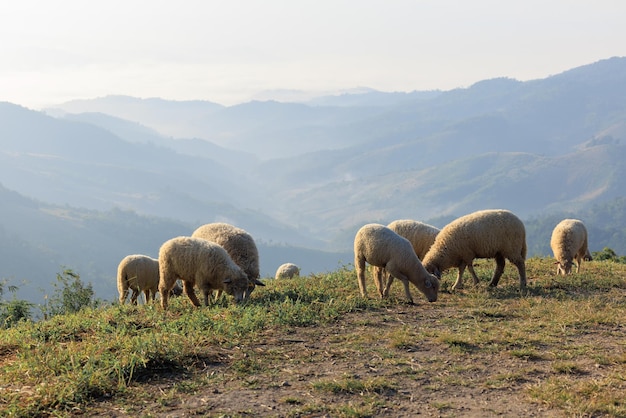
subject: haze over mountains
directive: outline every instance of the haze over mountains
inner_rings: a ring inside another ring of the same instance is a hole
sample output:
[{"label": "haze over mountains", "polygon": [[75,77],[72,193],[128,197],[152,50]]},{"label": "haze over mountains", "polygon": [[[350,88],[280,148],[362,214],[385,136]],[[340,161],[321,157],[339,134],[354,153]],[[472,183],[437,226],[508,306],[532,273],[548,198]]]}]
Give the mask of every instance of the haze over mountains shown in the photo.
[{"label": "haze over mountains", "polygon": [[[353,233],[364,223],[410,218],[442,225],[449,219],[483,208],[509,208],[526,220],[569,214],[584,216],[625,196],[626,58],[612,58],[539,80],[523,82],[505,78],[481,81],[468,88],[449,91],[387,93],[368,90],[312,99],[302,103],[256,101],[228,107],[205,101],[182,102],[114,96],[64,103],[40,112],[0,102],[0,180],[4,205],[0,234],[21,245],[24,251],[10,250],[12,261],[52,254],[45,268],[38,263],[37,277],[60,260],[67,264],[92,266],[81,275],[103,281],[126,253],[156,253],[161,242],[175,234],[189,234],[198,224],[225,220],[247,229],[267,249],[265,261],[261,251],[262,273],[270,276],[279,263],[290,261],[305,263],[304,273],[336,267],[331,260],[350,262]],[[76,231],[58,222],[58,246],[51,237],[43,241],[37,232],[59,221],[73,223]],[[529,247],[547,255],[545,236],[528,235]],[[107,298],[115,291],[114,281],[102,285]],[[593,252],[610,243],[591,238]],[[94,254],[80,253],[85,242],[92,242]],[[599,232],[607,228],[608,222],[589,226]],[[11,271],[0,277],[32,277]],[[60,248],[76,246],[71,258]],[[87,241],[96,223],[101,233]],[[37,217],[41,228],[24,226]],[[110,232],[126,221],[116,235]],[[307,255],[304,247],[316,253],[315,257]],[[282,253],[292,256],[279,262]]]}]

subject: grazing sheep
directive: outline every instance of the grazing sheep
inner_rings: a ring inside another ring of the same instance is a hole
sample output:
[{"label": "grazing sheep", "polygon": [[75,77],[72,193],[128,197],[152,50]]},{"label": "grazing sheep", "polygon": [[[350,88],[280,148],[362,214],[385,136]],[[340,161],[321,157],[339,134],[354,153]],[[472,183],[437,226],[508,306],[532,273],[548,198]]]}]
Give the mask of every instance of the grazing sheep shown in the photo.
[{"label": "grazing sheep", "polygon": [[[259,256],[257,248],[253,238],[249,233],[242,229],[226,223],[209,223],[199,227],[193,232],[192,237],[201,238],[218,244],[224,248],[232,259],[247,275],[249,282],[249,288],[245,295],[246,299],[254,289],[256,285],[264,285],[260,280]],[[220,297],[222,291],[218,290],[216,298]]]},{"label": "grazing sheep", "polygon": [[[417,257],[422,260],[427,252],[434,242],[436,237],[439,232],[439,228],[414,220],[397,220],[388,224],[387,227],[408,240],[411,244]],[[393,275],[388,275],[383,269],[382,273],[385,285],[384,292],[385,296],[387,296],[394,279]],[[375,267],[375,275],[380,273],[376,270],[380,267]],[[408,288],[408,283],[406,282],[403,284]],[[405,288],[405,293],[409,291]]]},{"label": "grazing sheep", "polygon": [[520,279],[520,290],[524,290],[526,286],[526,278],[525,261],[527,250],[524,225],[520,219],[510,211],[504,210],[484,210],[472,213],[459,218],[446,225],[437,236],[433,245],[423,259],[423,266],[438,277],[448,268],[455,267],[459,269],[458,276],[452,288],[460,290],[463,286],[462,279],[464,268],[468,267],[476,285],[479,281],[474,271],[472,262],[476,258],[496,258],[496,267],[489,286],[496,287],[505,268],[505,258],[517,267]]},{"label": "grazing sheep", "polygon": [[564,219],[553,230],[550,243],[557,265],[557,275],[561,274],[566,275],[571,273],[574,259],[576,261],[577,267],[576,272],[579,273],[581,265],[583,259],[589,262],[592,258],[588,248],[588,236],[586,227],[582,221],[575,219]]},{"label": "grazing sheep", "polygon": [[154,301],[159,282],[159,267],[158,260],[145,255],[128,255],[122,259],[118,266],[117,275],[117,284],[120,304],[124,304],[127,298],[129,290],[132,290],[131,299],[131,303],[136,305],[139,294],[143,292],[145,296],[145,302],[148,303]]},{"label": "grazing sheep", "polygon": [[290,263],[284,263],[278,268],[275,274],[275,279],[290,279],[296,276],[300,276],[300,269],[297,265]]},{"label": "grazing sheep", "polygon": [[416,254],[421,261],[434,242],[440,230],[437,228],[428,224],[413,220],[395,220],[386,226],[399,235],[409,240]]},{"label": "grazing sheep", "polygon": [[194,290],[195,285],[203,292],[205,306],[209,305],[209,294],[214,290],[223,290],[234,297],[236,303],[244,300],[248,287],[248,278],[241,268],[234,263],[228,254],[220,245],[200,238],[186,237],[177,237],[164,242],[159,251],[159,263],[160,271],[159,290],[161,294],[161,302],[163,309],[167,309],[169,293],[178,279],[183,282],[183,289],[194,306],[201,306]]},{"label": "grazing sheep", "polygon": [[[365,266],[366,262],[373,266],[385,268],[388,273],[405,284],[405,292],[409,303],[413,303],[413,299],[408,288],[408,282],[412,283],[425,295],[429,302],[433,302],[437,300],[439,285],[438,278],[427,272],[416,255],[409,241],[383,225],[377,224],[368,224],[359,229],[355,237],[354,244],[355,263],[360,291],[363,297],[367,297],[365,282]],[[379,268],[375,276],[375,282],[381,298],[385,297],[382,276],[382,272]]]}]

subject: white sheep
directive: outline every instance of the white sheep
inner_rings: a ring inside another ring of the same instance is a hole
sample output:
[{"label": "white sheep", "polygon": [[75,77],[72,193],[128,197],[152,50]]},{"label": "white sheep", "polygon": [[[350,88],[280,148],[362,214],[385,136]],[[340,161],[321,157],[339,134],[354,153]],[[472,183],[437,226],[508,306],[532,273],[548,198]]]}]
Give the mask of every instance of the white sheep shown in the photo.
[{"label": "white sheep", "polygon": [[[245,295],[246,299],[254,289],[256,285],[265,286],[260,280],[259,253],[253,238],[248,232],[242,229],[226,223],[217,222],[203,225],[199,227],[192,233],[192,237],[201,238],[218,244],[224,248],[232,259],[247,275],[249,282],[249,288]],[[218,290],[216,298],[220,297],[222,291]]]},{"label": "white sheep", "polygon": [[169,292],[174,286],[177,280],[181,280],[183,284],[183,290],[194,306],[201,306],[194,290],[194,286],[198,287],[203,293],[205,306],[209,305],[209,294],[214,290],[223,290],[234,297],[236,302],[244,301],[248,286],[248,278],[241,268],[234,263],[224,248],[217,244],[200,238],[188,237],[176,237],[167,241],[160,247],[158,260],[160,272],[159,289],[161,296],[161,302],[163,309],[167,309],[168,304]]},{"label": "white sheep", "polygon": [[143,292],[145,296],[145,302],[148,303],[154,301],[156,292],[157,292],[159,283],[159,267],[158,260],[145,255],[136,254],[127,256],[122,259],[118,266],[117,275],[117,283],[120,304],[124,304],[128,296],[129,290],[132,290],[131,299],[131,304],[137,304],[137,300],[140,293]]},{"label": "white sheep", "polygon": [[480,281],[473,270],[473,259],[478,258],[496,258],[496,267],[489,286],[496,287],[505,267],[506,258],[518,268],[520,283],[520,290],[526,290],[526,276],[525,261],[527,250],[524,225],[518,217],[508,210],[482,210],[461,217],[446,225],[439,233],[434,243],[423,259],[423,266],[438,277],[448,268],[455,267],[459,269],[457,278],[452,289],[459,289],[463,287],[462,277],[465,267],[469,269],[476,285]]},{"label": "white sheep", "polygon": [[284,263],[278,268],[275,274],[275,279],[290,279],[300,275],[300,268],[296,265],[292,263]]},{"label": "white sheep", "polygon": [[571,273],[574,260],[576,260],[577,267],[576,272],[579,273],[581,265],[583,259],[589,262],[592,258],[588,248],[588,235],[586,227],[582,221],[575,219],[563,219],[553,230],[550,243],[557,265],[557,275],[561,274],[566,275]]},{"label": "white sheep", "polygon": [[[404,219],[402,220],[395,220],[386,226],[409,241],[418,257],[421,261],[434,242],[436,237],[440,230],[432,225],[413,220]],[[383,284],[385,282],[384,295],[387,296],[394,279],[393,275],[389,275],[383,270]],[[381,274],[376,270],[380,267],[375,267],[375,274]],[[408,288],[408,283],[403,284]],[[405,288],[405,293],[409,291]]]},{"label": "white sheep", "polygon": [[399,235],[409,240],[417,256],[421,261],[434,242],[440,230],[432,225],[413,220],[403,219],[405,220],[395,220],[386,226],[395,232]]},{"label": "white sheep", "polygon": [[[354,244],[355,263],[360,291],[363,297],[367,296],[365,281],[365,264],[368,263],[373,266],[385,268],[387,272],[405,284],[405,291],[408,302],[413,304],[413,299],[408,288],[408,282],[412,283],[425,295],[429,302],[437,301],[439,286],[439,280],[433,275],[427,272],[416,255],[409,241],[382,224],[367,224],[360,228],[355,237]],[[378,268],[375,277],[375,282],[381,298],[385,297],[382,271]]]}]

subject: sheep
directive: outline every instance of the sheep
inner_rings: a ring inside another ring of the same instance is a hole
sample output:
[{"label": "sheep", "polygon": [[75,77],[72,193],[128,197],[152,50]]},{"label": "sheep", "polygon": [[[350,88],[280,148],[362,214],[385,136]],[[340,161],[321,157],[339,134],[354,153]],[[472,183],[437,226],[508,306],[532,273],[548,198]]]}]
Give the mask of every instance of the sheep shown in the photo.
[{"label": "sheep", "polygon": [[300,268],[296,265],[292,263],[284,263],[278,268],[275,274],[275,279],[285,279],[285,278],[289,279],[300,275]]},{"label": "sheep", "polygon": [[[429,302],[435,302],[438,296],[439,284],[438,278],[427,272],[416,255],[409,241],[382,224],[367,224],[359,229],[354,240],[354,248],[355,264],[360,291],[363,297],[367,296],[365,281],[365,266],[366,262],[373,266],[385,268],[387,272],[405,284],[405,291],[408,302],[413,305],[413,299],[408,288],[408,282],[412,283],[425,295]],[[382,280],[382,272],[379,268],[375,277],[375,282],[381,298],[386,297]]]},{"label": "sheep", "polygon": [[159,267],[158,260],[145,255],[136,254],[127,256],[122,259],[118,266],[117,275],[117,283],[120,304],[124,304],[127,298],[129,290],[132,290],[131,299],[131,303],[136,305],[139,294],[143,292],[145,296],[145,302],[148,303],[154,301],[159,282]]},{"label": "sheep", "polygon": [[589,262],[592,258],[588,248],[588,236],[586,227],[582,221],[575,219],[563,219],[553,230],[550,243],[557,265],[557,275],[561,274],[564,276],[571,273],[574,260],[576,260],[577,267],[576,272],[579,273],[581,265],[583,259]]},{"label": "sheep", "polygon": [[[132,290],[131,299],[131,303],[136,305],[139,294],[143,291],[145,296],[146,303],[154,301],[156,292],[158,291],[159,275],[158,260],[145,255],[130,255],[123,258],[118,266],[117,279],[117,283],[120,303],[124,304],[127,298],[129,289]],[[182,293],[182,288],[177,281],[170,293],[171,296],[180,296]]]},{"label": "sheep", "polygon": [[440,231],[438,228],[428,224],[413,220],[395,220],[386,226],[393,231],[409,240],[416,254],[421,261],[434,242],[436,237]]},{"label": "sheep", "polygon": [[160,247],[158,260],[160,269],[159,290],[161,294],[161,304],[164,310],[168,307],[169,292],[178,280],[183,281],[183,290],[194,306],[201,306],[194,290],[194,286],[198,287],[203,293],[205,306],[209,306],[209,294],[214,290],[223,290],[234,297],[236,302],[240,302],[245,299],[245,295],[248,290],[248,278],[242,269],[234,263],[224,248],[217,244],[200,238],[180,236],[167,241]]},{"label": "sheep", "polygon": [[[192,237],[201,238],[218,244],[224,248],[232,259],[247,275],[249,282],[249,288],[245,296],[247,298],[257,285],[265,286],[260,280],[259,256],[257,248],[253,238],[249,233],[242,229],[226,223],[218,223],[205,224],[199,227],[192,233]],[[221,290],[217,290],[216,298],[220,298]]]},{"label": "sheep", "polygon": [[[399,235],[409,240],[418,258],[422,260],[429,249],[432,245],[439,231],[436,227],[414,220],[395,220],[386,226]],[[386,297],[387,296],[394,279],[393,275],[388,275],[383,269],[382,273],[386,283],[384,292]],[[380,267],[375,267],[375,275],[380,273],[376,270]],[[403,284],[408,287],[408,282]],[[405,288],[405,293],[409,291]]]},{"label": "sheep", "polygon": [[474,271],[472,262],[476,258],[496,258],[496,268],[490,283],[490,287],[496,287],[505,268],[505,258],[517,267],[519,273],[520,287],[521,292],[526,289],[526,276],[525,261],[527,250],[524,225],[518,217],[508,210],[482,210],[461,217],[446,225],[439,233],[432,246],[423,259],[423,264],[426,269],[440,278],[443,271],[452,267],[458,267],[458,276],[452,290],[463,288],[462,276],[465,268],[468,268],[476,285],[479,281]]}]

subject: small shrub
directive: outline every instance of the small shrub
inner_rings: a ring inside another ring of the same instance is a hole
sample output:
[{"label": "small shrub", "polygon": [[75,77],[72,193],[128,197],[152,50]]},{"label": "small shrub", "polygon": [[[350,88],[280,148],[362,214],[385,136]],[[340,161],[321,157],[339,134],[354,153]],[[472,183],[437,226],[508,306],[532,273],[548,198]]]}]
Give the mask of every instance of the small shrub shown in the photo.
[{"label": "small shrub", "polygon": [[626,264],[626,256],[618,256],[615,251],[608,247],[604,247],[602,251],[592,252],[593,260],[598,261],[611,261]]},{"label": "small shrub", "polygon": [[70,269],[64,269],[61,273],[57,273],[54,293],[47,301],[47,302],[41,309],[45,319],[57,315],[75,313],[86,307],[98,307],[98,302],[93,299],[94,295],[93,287],[91,283],[87,284],[83,283],[79,274]]},{"label": "small shrub", "polygon": [[8,328],[13,326],[23,320],[30,320],[32,316],[31,310],[34,304],[24,300],[13,299],[13,300],[6,302],[0,300],[0,328]]},{"label": "small shrub", "polygon": [[32,319],[32,315],[31,310],[34,305],[27,301],[14,298],[10,301],[3,301],[2,298],[5,290],[5,286],[7,286],[8,291],[15,294],[19,288],[14,285],[7,285],[7,280],[2,280],[0,283],[0,328],[8,328],[13,326],[23,320],[28,320]]}]

